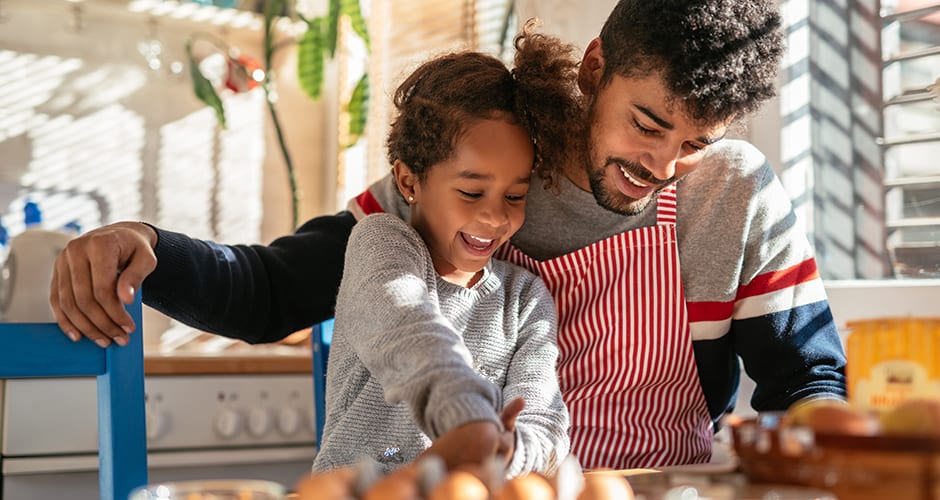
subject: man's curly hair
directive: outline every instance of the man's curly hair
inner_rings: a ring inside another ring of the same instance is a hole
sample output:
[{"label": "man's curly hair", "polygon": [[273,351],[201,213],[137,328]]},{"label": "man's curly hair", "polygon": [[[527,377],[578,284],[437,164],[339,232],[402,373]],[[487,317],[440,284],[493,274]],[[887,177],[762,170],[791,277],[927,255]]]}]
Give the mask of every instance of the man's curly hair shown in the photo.
[{"label": "man's curly hair", "polygon": [[722,123],[733,117],[745,115],[757,109],[767,99],[774,95],[774,81],[784,48],[780,17],[772,0],[619,0],[603,27],[600,35],[606,66],[601,85],[607,84],[614,75],[633,77],[661,72],[667,88],[692,120],[707,124]]},{"label": "man's curly hair", "polygon": [[574,47],[555,38],[533,32],[534,26],[530,22],[515,39],[516,53],[512,71],[497,58],[478,52],[466,51],[442,55],[424,63],[397,88],[393,102],[399,112],[391,126],[387,141],[387,158],[391,164],[401,159],[421,181],[432,166],[450,158],[463,134],[477,121],[493,118],[503,111],[525,128],[535,144],[536,158],[534,166],[540,177],[547,180],[549,165],[564,165],[575,152],[566,146],[571,132],[569,124],[582,118],[577,82],[578,59],[574,55]]}]

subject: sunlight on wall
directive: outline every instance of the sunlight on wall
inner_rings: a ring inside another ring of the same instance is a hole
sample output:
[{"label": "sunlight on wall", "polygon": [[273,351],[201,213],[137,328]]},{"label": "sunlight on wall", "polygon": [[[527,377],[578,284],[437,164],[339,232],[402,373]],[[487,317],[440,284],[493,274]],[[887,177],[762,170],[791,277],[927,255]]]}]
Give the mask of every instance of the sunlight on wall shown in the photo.
[{"label": "sunlight on wall", "polygon": [[211,214],[212,188],[216,180],[212,163],[215,115],[211,109],[205,108],[176,121],[162,126],[160,132],[161,147],[159,155],[157,181],[157,225],[168,227],[185,227],[188,234],[198,238],[210,238],[212,234]]},{"label": "sunlight on wall", "polygon": [[[263,93],[259,91],[223,96],[230,121],[228,130],[218,130],[213,112],[195,100],[188,79],[181,69],[182,43],[160,40],[183,40],[165,22],[158,28],[154,17],[149,23],[130,24],[112,16],[134,15],[110,10],[106,6],[84,17],[81,30],[66,31],[51,6],[34,5],[36,10],[18,9],[10,11],[20,23],[0,36],[4,49],[0,51],[0,183],[0,220],[13,237],[24,230],[23,207],[27,200],[38,202],[46,229],[59,229],[74,221],[84,231],[118,220],[145,220],[199,237],[231,242],[256,242],[261,240],[262,202],[262,169],[265,157],[265,122]],[[215,13],[227,19],[205,19],[212,25],[258,20],[249,13]],[[133,2],[136,11],[177,18],[175,13],[159,13],[160,2]],[[41,39],[23,36],[38,29],[48,29],[48,37]],[[196,10],[193,15],[214,10]]]},{"label": "sunlight on wall", "polygon": [[[80,117],[66,112],[58,113],[57,109],[83,102],[92,102],[101,90],[93,91],[73,77],[87,67],[78,59],[5,51],[0,51],[0,107],[5,110],[0,125],[0,150],[11,148],[26,151],[27,162],[17,164],[4,160],[0,181],[8,185],[0,192],[6,199],[2,222],[12,236],[24,230],[22,209],[27,199],[40,203],[45,227],[58,229],[73,221],[84,228],[97,226],[108,220],[139,217],[141,206],[142,149],[144,140],[144,123],[140,116],[118,104],[110,104]],[[122,84],[127,90],[135,86],[131,80],[125,80]]]}]

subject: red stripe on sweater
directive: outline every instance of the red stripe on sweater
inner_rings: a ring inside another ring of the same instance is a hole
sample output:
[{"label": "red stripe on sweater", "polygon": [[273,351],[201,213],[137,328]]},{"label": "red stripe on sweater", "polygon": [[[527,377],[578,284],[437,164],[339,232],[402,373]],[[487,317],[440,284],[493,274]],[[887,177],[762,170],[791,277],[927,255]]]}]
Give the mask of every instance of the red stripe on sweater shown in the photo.
[{"label": "red stripe on sweater", "polygon": [[805,283],[819,278],[819,273],[814,259],[810,258],[802,262],[786,269],[767,273],[757,276],[748,284],[739,288],[736,299],[737,300],[760,295]]},{"label": "red stripe on sweater", "polygon": [[711,321],[717,321],[726,320],[732,317],[734,308],[734,301],[726,302],[687,302],[688,317],[690,322]]},{"label": "red stripe on sweater", "polygon": [[377,213],[382,213],[385,211],[368,189],[355,198],[356,202],[366,215]]}]

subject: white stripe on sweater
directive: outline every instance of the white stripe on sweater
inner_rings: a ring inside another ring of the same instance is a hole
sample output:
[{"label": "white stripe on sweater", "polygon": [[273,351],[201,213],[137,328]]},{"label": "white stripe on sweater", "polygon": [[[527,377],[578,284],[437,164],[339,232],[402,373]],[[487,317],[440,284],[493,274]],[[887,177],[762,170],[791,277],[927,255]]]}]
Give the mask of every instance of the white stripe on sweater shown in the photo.
[{"label": "white stripe on sweater", "polygon": [[797,307],[827,300],[826,294],[821,280],[817,278],[794,286],[755,296],[746,298],[736,302],[733,319],[745,319],[758,317],[768,314],[790,310]]}]

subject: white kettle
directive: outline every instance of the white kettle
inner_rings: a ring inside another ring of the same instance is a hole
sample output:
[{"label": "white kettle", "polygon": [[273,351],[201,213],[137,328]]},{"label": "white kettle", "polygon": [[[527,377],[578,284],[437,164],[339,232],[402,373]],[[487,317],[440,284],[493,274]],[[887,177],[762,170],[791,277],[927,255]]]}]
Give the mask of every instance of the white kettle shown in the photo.
[{"label": "white kettle", "polygon": [[38,209],[33,202],[27,202],[26,207],[26,219],[27,229],[9,240],[9,249],[0,274],[0,322],[55,322],[49,302],[49,296],[52,273],[57,256],[64,248],[73,235],[63,232],[43,229],[39,226],[40,218]]}]

